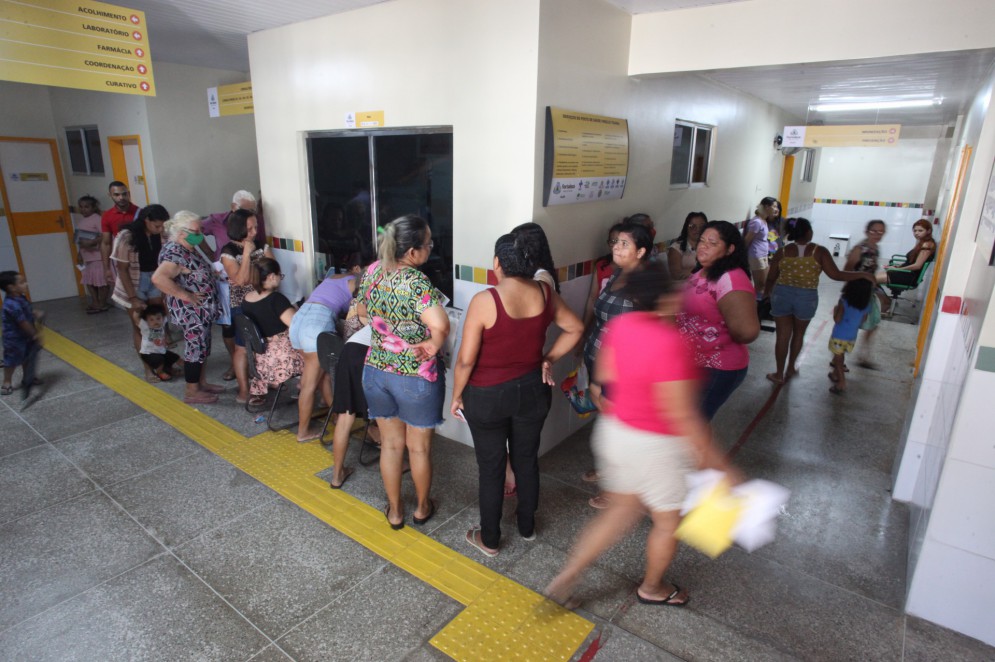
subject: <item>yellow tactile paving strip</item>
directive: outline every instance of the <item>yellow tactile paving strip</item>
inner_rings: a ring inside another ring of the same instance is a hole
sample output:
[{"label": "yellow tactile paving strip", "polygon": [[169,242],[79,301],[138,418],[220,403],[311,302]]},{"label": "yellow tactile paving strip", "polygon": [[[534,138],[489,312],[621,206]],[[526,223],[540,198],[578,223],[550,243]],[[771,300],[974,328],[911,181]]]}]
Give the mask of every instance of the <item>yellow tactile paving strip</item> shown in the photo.
[{"label": "yellow tactile paving strip", "polygon": [[248,438],[49,329],[44,342],[48,351],[149,412],[353,540],[464,605],[466,609],[431,639],[432,645],[456,660],[569,660],[592,631],[594,624],[543,599],[540,595],[408,527],[396,532],[388,527],[381,512],[341,490],[330,490],[327,483],[314,475],[331,466],[331,454],[318,443],[300,444],[291,432],[267,432]]}]

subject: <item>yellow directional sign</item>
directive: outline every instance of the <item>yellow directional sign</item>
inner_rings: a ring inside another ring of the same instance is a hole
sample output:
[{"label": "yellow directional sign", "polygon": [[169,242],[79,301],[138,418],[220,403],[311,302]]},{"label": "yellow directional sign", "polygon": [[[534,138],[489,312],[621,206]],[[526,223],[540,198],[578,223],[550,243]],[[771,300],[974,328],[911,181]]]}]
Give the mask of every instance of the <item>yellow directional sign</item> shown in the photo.
[{"label": "yellow directional sign", "polygon": [[144,12],[98,2],[58,0],[0,0],[0,80],[149,96],[156,95]]},{"label": "yellow directional sign", "polygon": [[824,126],[786,126],[784,132],[783,147],[850,147],[854,146],[877,147],[891,147],[897,145],[901,130],[901,124],[886,124],[882,125],[846,125]]},{"label": "yellow directional sign", "polygon": [[208,88],[208,105],[210,117],[218,117],[254,113],[254,108],[251,82],[244,82]]}]

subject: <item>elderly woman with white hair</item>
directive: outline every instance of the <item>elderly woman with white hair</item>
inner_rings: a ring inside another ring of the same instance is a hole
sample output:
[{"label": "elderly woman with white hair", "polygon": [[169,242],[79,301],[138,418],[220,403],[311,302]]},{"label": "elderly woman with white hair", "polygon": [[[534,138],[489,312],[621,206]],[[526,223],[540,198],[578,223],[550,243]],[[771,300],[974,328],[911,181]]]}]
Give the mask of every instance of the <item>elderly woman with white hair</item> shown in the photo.
[{"label": "elderly woman with white hair", "polygon": [[218,394],[224,390],[223,386],[206,383],[205,365],[211,348],[211,325],[218,317],[220,309],[215,273],[209,261],[197,247],[203,243],[202,222],[198,214],[188,211],[179,211],[165,224],[164,230],[167,240],[159,255],[159,265],[152,277],[153,284],[164,294],[171,321],[182,329],[185,341],[184,366],[186,385],[184,401],[189,404],[209,404],[218,401]]}]

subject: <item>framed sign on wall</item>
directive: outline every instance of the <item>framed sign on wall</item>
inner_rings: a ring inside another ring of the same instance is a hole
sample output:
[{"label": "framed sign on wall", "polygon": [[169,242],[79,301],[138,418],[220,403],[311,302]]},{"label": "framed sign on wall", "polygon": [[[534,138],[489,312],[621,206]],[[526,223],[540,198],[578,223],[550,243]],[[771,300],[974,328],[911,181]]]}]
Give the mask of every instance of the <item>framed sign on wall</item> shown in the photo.
[{"label": "framed sign on wall", "polygon": [[547,106],[546,117],[543,206],[622,199],[626,181],[629,153],[627,120],[561,109]]}]

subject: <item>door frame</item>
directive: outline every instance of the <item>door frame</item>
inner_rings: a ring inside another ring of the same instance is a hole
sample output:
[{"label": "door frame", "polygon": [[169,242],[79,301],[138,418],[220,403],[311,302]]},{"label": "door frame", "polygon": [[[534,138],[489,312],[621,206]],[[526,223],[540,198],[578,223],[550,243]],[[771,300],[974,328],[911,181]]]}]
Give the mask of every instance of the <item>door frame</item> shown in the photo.
[{"label": "door frame", "polygon": [[[68,195],[58,151],[58,145],[56,139],[7,136],[0,136],[0,142],[43,143],[47,143],[50,148],[60,196],[61,207],[67,221],[63,229],[66,235],[74,266],[79,259],[76,245],[73,239],[73,232],[74,228],[68,204]],[[19,246],[18,237],[15,231],[11,215],[16,212],[11,210],[7,193],[4,174],[0,166],[0,195],[2,199],[15,254],[18,265],[18,270],[22,275],[25,271]],[[81,297],[85,295],[81,280],[81,273],[74,267],[73,271],[78,293]]]},{"label": "door frame", "polygon": [[145,200],[149,201],[147,178],[144,166],[144,155],[140,135],[123,135],[119,136],[108,136],[107,139],[113,179],[126,183],[130,191],[133,183],[129,181],[126,161],[124,153],[124,142],[133,140],[137,142],[139,153],[139,163],[141,170],[142,185],[145,192]]}]

